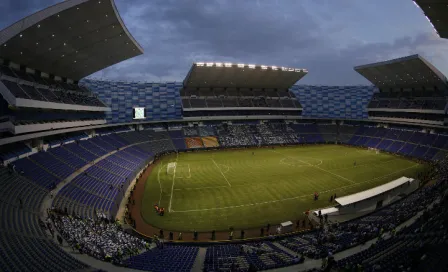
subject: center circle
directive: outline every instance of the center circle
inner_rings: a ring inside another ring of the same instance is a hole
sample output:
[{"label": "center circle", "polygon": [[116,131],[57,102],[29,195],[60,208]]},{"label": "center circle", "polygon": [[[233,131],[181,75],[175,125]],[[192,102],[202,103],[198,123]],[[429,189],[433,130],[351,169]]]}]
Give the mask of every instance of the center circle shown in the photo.
[{"label": "center circle", "polygon": [[299,157],[287,157],[280,160],[280,164],[282,164],[295,167],[312,166],[318,166],[322,164],[323,162],[322,160],[310,157],[307,157],[301,156]]}]

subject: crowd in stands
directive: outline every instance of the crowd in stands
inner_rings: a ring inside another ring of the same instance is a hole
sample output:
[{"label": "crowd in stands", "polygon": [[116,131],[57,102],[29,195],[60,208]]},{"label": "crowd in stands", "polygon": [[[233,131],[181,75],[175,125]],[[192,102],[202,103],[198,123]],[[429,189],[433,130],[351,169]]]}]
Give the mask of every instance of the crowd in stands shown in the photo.
[{"label": "crowd in stands", "polygon": [[145,241],[123,231],[117,223],[109,221],[105,216],[97,215],[97,219],[83,219],[67,215],[61,215],[52,213],[51,216],[54,224],[64,240],[75,250],[89,255],[101,260],[119,263],[127,256],[138,255],[143,250],[149,248],[149,244]]},{"label": "crowd in stands", "polygon": [[[53,242],[42,243],[40,238],[46,235],[35,212],[44,196],[60,182],[80,168],[93,162],[103,156],[108,156],[90,167],[62,189],[53,202],[54,208],[65,215],[52,215],[55,225],[65,240],[77,250],[102,260],[107,260],[132,268],[155,271],[190,271],[199,248],[168,245],[164,248],[151,249],[146,242],[123,232],[114,222],[108,221],[110,210],[127,181],[151,158],[159,154],[175,151],[174,138],[181,139],[195,137],[216,137],[219,144],[227,147],[242,146],[257,146],[261,144],[314,143],[324,142],[321,133],[323,127],[315,124],[289,124],[282,122],[248,122],[233,124],[221,124],[204,127],[190,127],[174,131],[159,130],[127,131],[114,134],[104,129],[103,135],[85,140],[76,139],[71,143],[64,143],[69,137],[61,139],[62,145],[13,162],[10,167],[0,169],[0,180],[3,185],[0,191],[2,218],[15,218],[10,225],[2,225],[7,229],[13,227],[16,231],[26,233],[30,236],[12,235],[0,235],[1,242],[8,245],[6,251],[23,257],[19,250],[45,247],[39,255],[43,259],[48,259],[45,254],[61,261],[61,266],[50,267],[30,261],[34,265],[48,271],[82,269],[86,267],[69,256],[61,253]],[[446,267],[446,261],[438,254],[446,245],[446,197],[442,198],[448,176],[447,136],[443,134],[429,134],[418,131],[380,128],[376,127],[352,127],[348,126],[325,126],[325,134],[331,134],[333,128],[336,136],[349,135],[347,142],[352,145],[380,147],[386,140],[385,150],[400,142],[400,149],[390,151],[431,160],[439,176],[439,182],[421,189],[404,198],[369,215],[343,223],[328,223],[306,233],[261,242],[232,245],[213,246],[208,248],[204,265],[205,271],[228,270],[269,269],[301,263],[304,257],[317,259],[328,256],[363,243],[374,238],[381,238],[374,246],[366,251],[332,263],[338,269],[351,269],[361,265],[368,271],[395,267],[395,263],[404,270],[434,263]],[[385,233],[394,233],[397,226],[426,209],[423,218],[389,239]],[[18,268],[15,257],[1,262],[2,267]],[[441,198],[440,204],[431,205],[436,198]],[[412,149],[412,152],[401,153],[403,149]],[[127,260],[123,258],[130,255],[135,255]],[[424,146],[425,151],[415,151]],[[28,271],[22,266],[18,270]],[[164,260],[159,263],[153,260]],[[17,247],[10,245],[16,243]]]},{"label": "crowd in stands", "polygon": [[248,131],[249,127],[242,125],[221,125],[216,128],[219,136],[219,141],[221,146],[230,147],[254,146],[257,146],[257,142],[255,140],[254,136]]}]

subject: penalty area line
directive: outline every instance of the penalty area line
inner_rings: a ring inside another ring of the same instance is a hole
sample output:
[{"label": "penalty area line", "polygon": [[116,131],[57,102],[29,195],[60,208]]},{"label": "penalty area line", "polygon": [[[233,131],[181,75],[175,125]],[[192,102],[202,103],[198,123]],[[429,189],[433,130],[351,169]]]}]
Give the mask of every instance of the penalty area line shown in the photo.
[{"label": "penalty area line", "polygon": [[160,167],[158,171],[157,179],[159,184],[160,190],[159,202],[158,203],[160,206],[162,195],[162,188],[160,180],[160,173],[163,168],[163,162],[162,162]]},{"label": "penalty area line", "polygon": [[171,193],[170,198],[168,212],[171,212],[172,200],[174,192],[174,186],[176,173],[178,158],[178,153],[176,153],[176,167],[174,169],[172,181]]},{"label": "penalty area line", "polygon": [[212,160],[216,167],[217,167],[221,174],[224,178],[228,184],[230,188],[231,187],[232,187],[230,183],[220,168],[213,158],[212,159]]}]

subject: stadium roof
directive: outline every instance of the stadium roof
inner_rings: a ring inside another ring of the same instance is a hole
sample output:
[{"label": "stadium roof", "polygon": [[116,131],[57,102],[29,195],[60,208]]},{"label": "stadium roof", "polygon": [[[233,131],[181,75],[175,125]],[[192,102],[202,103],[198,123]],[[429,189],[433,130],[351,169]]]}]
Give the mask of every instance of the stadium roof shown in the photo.
[{"label": "stadium roof", "polygon": [[441,89],[445,89],[447,86],[447,79],[441,72],[422,57],[418,55],[412,55],[406,57],[370,64],[358,66],[353,69],[359,73],[379,88],[407,88],[427,86],[433,87],[436,86]]},{"label": "stadium roof", "polygon": [[52,6],[31,15],[0,31],[0,58],[8,60],[46,73],[77,80],[114,64],[141,54],[143,50],[131,35],[121,19],[113,0],[67,0]]},{"label": "stadium roof", "polygon": [[435,30],[441,38],[448,38],[448,0],[414,0],[414,2],[424,13],[426,17]]},{"label": "stadium roof", "polygon": [[269,88],[284,89],[289,88],[309,72],[305,69],[301,69],[281,67],[247,64],[215,63],[194,63],[191,68],[184,82],[184,86],[189,87],[199,87],[212,88],[217,87],[224,88],[228,87],[249,88]]}]

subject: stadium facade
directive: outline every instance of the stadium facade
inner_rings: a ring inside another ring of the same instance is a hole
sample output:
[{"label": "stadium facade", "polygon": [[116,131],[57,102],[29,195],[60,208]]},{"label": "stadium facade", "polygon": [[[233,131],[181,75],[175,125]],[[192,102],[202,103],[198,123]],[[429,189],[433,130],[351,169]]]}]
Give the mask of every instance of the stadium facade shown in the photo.
[{"label": "stadium facade", "polygon": [[[120,123],[133,122],[133,108],[137,106],[145,106],[147,114],[146,121],[178,120],[182,119],[182,106],[180,96],[181,83],[151,83],[129,82],[118,82],[87,79],[81,83],[98,96],[112,111],[106,113],[106,119],[108,123]],[[373,95],[378,90],[373,86],[364,86],[360,85],[352,86],[324,86],[302,85],[293,85],[290,89],[299,99],[304,108],[302,116],[310,118],[319,118],[350,119],[359,120],[368,118],[367,106]]]},{"label": "stadium facade", "polygon": [[[377,237],[380,229],[391,230],[410,219],[418,220],[396,238],[379,241],[376,247],[338,258],[329,263],[338,268],[354,265],[361,261],[370,270],[378,266],[412,266],[411,259],[401,257],[414,255],[407,249],[424,242],[428,259],[437,261],[440,267],[432,267],[430,271],[446,268],[446,261],[438,254],[442,245],[415,234],[419,230],[430,231],[434,240],[446,242],[442,221],[446,219],[446,185],[448,174],[448,83],[446,77],[421,56],[416,55],[355,67],[356,71],[369,80],[374,86],[307,86],[294,84],[308,73],[307,69],[246,64],[214,63],[194,63],[182,83],[134,83],[101,81],[83,78],[111,65],[142,54],[143,50],[125,27],[112,0],[69,0],[40,11],[0,31],[0,157],[3,164],[0,168],[0,211],[2,215],[0,230],[0,267],[8,271],[84,271],[93,268],[61,248],[62,240],[83,253],[106,262],[102,263],[88,262],[96,268],[117,269],[112,264],[148,271],[187,271],[192,270],[200,248],[196,245],[169,245],[164,249],[150,247],[137,231],[138,214],[130,212],[134,204],[128,201],[134,185],[159,157],[184,151],[288,145],[321,144],[341,144],[378,150],[426,163],[435,169],[435,184],[417,190],[404,197],[395,195],[397,203],[381,209],[374,208],[369,215],[344,222],[328,236],[331,241],[322,241],[320,233],[312,230],[275,237],[269,242],[262,237],[254,242],[242,240],[243,246],[233,244],[209,246],[198,270],[217,271],[236,265],[244,271],[253,268],[261,270],[291,266],[298,268],[305,259],[295,256],[297,252],[311,259],[326,257],[331,252],[336,254]],[[424,214],[434,219],[423,224],[417,219],[436,199],[441,205]],[[117,217],[124,218],[131,235],[112,223]],[[100,235],[93,218],[102,222],[104,236]],[[140,252],[137,256],[123,259],[123,252]],[[381,248],[391,258],[385,258],[375,248]],[[437,26],[442,37],[444,28]],[[307,262],[313,268],[317,262]],[[424,11],[429,14],[429,7],[425,6]],[[425,1],[416,1],[423,6]]]},{"label": "stadium facade", "polygon": [[126,82],[115,82],[86,79],[81,83],[94,93],[111,108],[111,111],[106,113],[106,119],[108,123],[122,123],[133,122],[133,111],[134,107],[144,107],[146,110],[146,121],[178,120],[182,119],[182,106],[180,96],[181,83],[148,83]]}]

